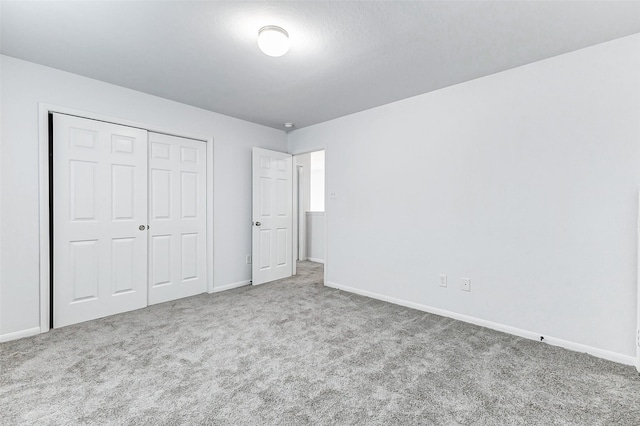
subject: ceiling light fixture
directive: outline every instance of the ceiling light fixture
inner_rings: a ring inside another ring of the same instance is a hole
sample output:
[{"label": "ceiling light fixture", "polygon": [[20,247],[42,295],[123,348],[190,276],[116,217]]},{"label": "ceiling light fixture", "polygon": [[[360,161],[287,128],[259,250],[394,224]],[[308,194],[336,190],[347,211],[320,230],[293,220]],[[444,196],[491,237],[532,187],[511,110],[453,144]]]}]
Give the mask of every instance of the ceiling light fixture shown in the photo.
[{"label": "ceiling light fixture", "polygon": [[269,56],[276,57],[284,55],[289,49],[289,35],[283,28],[269,25],[271,26],[265,26],[260,29],[258,33],[258,45],[262,52]]},{"label": "ceiling light fixture", "polygon": [[294,123],[290,122],[285,122],[284,125],[285,128],[290,129],[294,127]]}]

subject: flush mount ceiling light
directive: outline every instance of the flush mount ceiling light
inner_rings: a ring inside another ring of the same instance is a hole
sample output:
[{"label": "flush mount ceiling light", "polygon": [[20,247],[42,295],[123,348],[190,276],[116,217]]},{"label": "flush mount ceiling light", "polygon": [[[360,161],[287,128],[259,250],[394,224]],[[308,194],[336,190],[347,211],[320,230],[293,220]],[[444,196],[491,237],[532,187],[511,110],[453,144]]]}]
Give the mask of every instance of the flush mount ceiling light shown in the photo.
[{"label": "flush mount ceiling light", "polygon": [[287,32],[283,28],[275,26],[263,26],[258,33],[258,45],[264,54],[274,57],[278,57],[284,55],[289,49],[289,37]]},{"label": "flush mount ceiling light", "polygon": [[285,122],[284,125],[285,128],[290,129],[294,127],[294,123],[290,122]]}]

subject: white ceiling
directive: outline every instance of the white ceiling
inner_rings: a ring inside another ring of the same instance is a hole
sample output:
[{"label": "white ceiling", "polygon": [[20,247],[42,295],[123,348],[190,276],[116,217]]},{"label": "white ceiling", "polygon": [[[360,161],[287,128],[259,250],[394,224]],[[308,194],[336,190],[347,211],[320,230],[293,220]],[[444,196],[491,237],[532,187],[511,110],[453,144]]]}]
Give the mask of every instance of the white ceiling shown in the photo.
[{"label": "white ceiling", "polygon": [[[522,1],[422,2],[418,1],[362,2],[299,1],[295,2],[185,1],[78,1],[60,2],[2,1],[0,51],[6,55],[27,60],[280,129],[285,121],[292,121],[299,128],[596,44],[640,32],[640,2]],[[280,25],[290,33],[291,49],[285,56],[276,59],[260,53],[256,41],[258,29],[265,25]]]}]

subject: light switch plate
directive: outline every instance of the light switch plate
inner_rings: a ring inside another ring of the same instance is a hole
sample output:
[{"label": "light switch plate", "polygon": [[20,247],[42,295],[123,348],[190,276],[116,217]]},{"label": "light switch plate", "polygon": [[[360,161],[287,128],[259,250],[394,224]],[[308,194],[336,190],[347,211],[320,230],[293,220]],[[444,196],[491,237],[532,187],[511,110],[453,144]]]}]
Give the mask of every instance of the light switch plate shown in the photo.
[{"label": "light switch plate", "polygon": [[439,283],[440,287],[447,287],[447,275],[445,274],[441,274],[439,278]]}]

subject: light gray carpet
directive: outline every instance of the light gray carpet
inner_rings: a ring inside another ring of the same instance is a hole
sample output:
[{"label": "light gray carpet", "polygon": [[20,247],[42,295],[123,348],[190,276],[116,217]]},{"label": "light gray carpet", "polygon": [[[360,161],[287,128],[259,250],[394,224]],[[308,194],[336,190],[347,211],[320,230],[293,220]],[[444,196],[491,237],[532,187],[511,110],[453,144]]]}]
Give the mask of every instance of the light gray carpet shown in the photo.
[{"label": "light gray carpet", "polygon": [[640,425],[640,379],[633,368],[426,313],[323,287],[321,264],[302,263],[297,277],[255,287],[247,287],[211,295],[202,295],[57,330],[42,335],[0,345],[0,424],[227,424],[232,425],[373,424],[442,424],[515,425],[519,424]]}]

